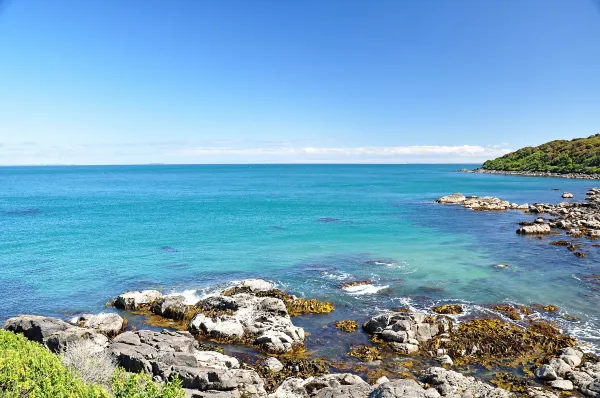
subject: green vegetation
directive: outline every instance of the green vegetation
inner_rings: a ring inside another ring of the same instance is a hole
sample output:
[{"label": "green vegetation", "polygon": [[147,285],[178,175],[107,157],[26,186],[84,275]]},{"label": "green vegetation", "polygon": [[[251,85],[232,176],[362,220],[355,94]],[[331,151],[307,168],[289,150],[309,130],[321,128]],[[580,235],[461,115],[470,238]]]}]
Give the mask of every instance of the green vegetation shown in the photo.
[{"label": "green vegetation", "polygon": [[578,138],[570,141],[564,140],[555,140],[536,147],[526,147],[493,160],[486,161],[482,167],[487,170],[548,172],[559,173],[584,173],[589,174],[600,173],[600,133],[586,138]]},{"label": "green vegetation", "polygon": [[178,379],[165,383],[158,384],[153,382],[148,374],[131,374],[118,369],[111,378],[110,390],[98,384],[89,384],[85,382],[73,371],[65,367],[58,356],[54,355],[42,345],[28,340],[22,335],[0,330],[0,396],[10,398],[54,398],[58,397],[81,398],[139,398],[143,397],[154,398],[184,398],[184,392]]},{"label": "green vegetation", "polygon": [[180,398],[184,398],[185,394],[181,386],[181,382],[177,378],[170,382],[157,384],[152,381],[151,376],[145,373],[136,374],[128,373],[121,368],[116,371],[112,379],[111,387],[113,395],[116,398]]}]

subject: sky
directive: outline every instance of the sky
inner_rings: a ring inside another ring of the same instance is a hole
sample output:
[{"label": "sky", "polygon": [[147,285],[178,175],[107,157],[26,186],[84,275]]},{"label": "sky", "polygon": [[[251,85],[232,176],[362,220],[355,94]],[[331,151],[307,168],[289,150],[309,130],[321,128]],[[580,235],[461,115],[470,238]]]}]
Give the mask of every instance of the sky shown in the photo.
[{"label": "sky", "polygon": [[112,0],[0,0],[0,165],[59,164],[228,163],[479,163],[527,145],[538,145],[550,140],[583,137],[600,132],[600,0]]}]

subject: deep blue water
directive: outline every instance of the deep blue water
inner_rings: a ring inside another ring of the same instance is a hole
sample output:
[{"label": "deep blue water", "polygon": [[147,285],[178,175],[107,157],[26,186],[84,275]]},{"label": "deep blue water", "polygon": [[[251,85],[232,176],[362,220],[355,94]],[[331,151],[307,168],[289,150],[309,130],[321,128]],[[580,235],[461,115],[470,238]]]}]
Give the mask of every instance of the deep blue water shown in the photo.
[{"label": "deep blue water", "polygon": [[[487,311],[483,306],[500,302],[555,304],[564,313],[582,318],[580,322],[566,322],[555,314],[549,316],[569,332],[587,340],[595,348],[600,347],[600,292],[587,276],[600,273],[600,250],[585,242],[586,258],[577,258],[564,248],[547,244],[558,237],[533,238],[516,235],[517,222],[535,218],[517,211],[477,212],[433,202],[437,197],[457,191],[467,194],[497,196],[517,203],[560,202],[561,191],[570,191],[581,201],[589,188],[600,184],[593,181],[456,173],[463,165],[267,165],[181,166],[155,165],[151,166],[65,167],[0,167],[0,321],[17,314],[32,313],[66,317],[76,312],[103,310],[106,302],[125,290],[151,288],[201,297],[210,286],[250,277],[271,278],[297,295],[333,300],[339,308],[332,315],[297,321],[313,329],[342,318],[363,319],[381,309],[409,305],[422,309],[442,301],[464,301],[471,312]],[[372,278],[383,289],[359,296],[338,289],[341,281]],[[495,267],[497,263],[509,264],[508,269]]]}]

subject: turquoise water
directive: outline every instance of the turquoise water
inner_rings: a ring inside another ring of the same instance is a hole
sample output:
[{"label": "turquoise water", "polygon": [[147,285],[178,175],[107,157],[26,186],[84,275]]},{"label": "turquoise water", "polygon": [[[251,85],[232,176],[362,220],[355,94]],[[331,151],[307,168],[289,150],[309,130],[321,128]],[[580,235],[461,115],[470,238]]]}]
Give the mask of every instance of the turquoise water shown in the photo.
[{"label": "turquoise water", "polygon": [[[0,167],[0,289],[0,320],[25,312],[65,317],[78,312],[103,310],[106,302],[125,290],[152,288],[200,297],[213,285],[251,277],[271,278],[297,295],[332,300],[338,308],[332,315],[297,319],[310,330],[317,330],[337,319],[364,319],[381,309],[408,305],[423,309],[440,302],[463,301],[470,312],[486,312],[486,305],[502,302],[555,304],[565,313],[582,318],[580,322],[569,322],[550,314],[563,328],[588,342],[591,348],[600,348],[600,292],[588,275],[600,272],[600,250],[583,241],[586,258],[577,258],[565,248],[547,244],[558,237],[533,238],[516,235],[517,222],[535,217],[519,212],[472,212],[460,207],[433,203],[437,197],[458,191],[468,194],[497,196],[518,203],[559,202],[562,191],[570,191],[581,200],[588,189],[600,183],[593,181],[456,173],[463,165],[280,165],[174,166],[66,167]],[[338,289],[341,281],[371,278],[377,286],[364,294],[353,294]],[[508,268],[495,267],[497,263],[509,264]]]}]

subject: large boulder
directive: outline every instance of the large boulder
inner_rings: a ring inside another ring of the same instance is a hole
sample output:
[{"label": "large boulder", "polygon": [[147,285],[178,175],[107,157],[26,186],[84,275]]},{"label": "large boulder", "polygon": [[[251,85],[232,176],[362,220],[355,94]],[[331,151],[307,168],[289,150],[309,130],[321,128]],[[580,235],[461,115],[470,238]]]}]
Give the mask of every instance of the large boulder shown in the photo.
[{"label": "large boulder", "polygon": [[357,398],[366,398],[371,390],[371,386],[358,376],[347,373],[341,374],[329,374],[317,377],[310,377],[306,379],[296,378],[288,378],[279,386],[275,392],[269,395],[269,398],[304,398],[309,397],[332,398],[336,397]]},{"label": "large boulder", "polygon": [[190,330],[195,333],[203,334],[208,336],[233,341],[250,342],[264,349],[269,352],[280,353],[288,352],[296,345],[304,344],[304,330],[293,325],[284,303],[281,299],[270,297],[259,297],[245,293],[239,293],[231,296],[218,296],[207,298],[200,305],[203,311],[196,315],[190,325]]},{"label": "large boulder", "polygon": [[186,303],[186,298],[181,295],[168,295],[155,300],[151,306],[151,311],[156,314],[170,319],[179,320],[184,319],[190,308]]},{"label": "large boulder", "polygon": [[381,385],[374,389],[368,398],[398,398],[402,397],[413,398],[435,398],[441,396],[434,388],[424,389],[417,381],[409,379],[402,379],[383,383]]},{"label": "large boulder", "polygon": [[498,398],[510,398],[515,395],[504,389],[497,388],[477,380],[472,377],[467,377],[457,372],[438,367],[433,367],[426,370],[423,381],[427,383],[438,391],[443,396],[451,396],[455,397],[462,396]]},{"label": "large boulder", "polygon": [[408,343],[413,345],[417,345],[421,342],[430,340],[436,335],[442,331],[439,325],[430,321],[424,313],[418,312],[403,313],[399,312],[388,312],[376,316],[372,318],[363,325],[363,329],[370,334],[376,334],[384,340],[402,343]]},{"label": "large boulder", "polygon": [[185,389],[197,391],[191,392],[187,396],[218,396],[222,393],[231,394],[226,396],[251,396],[262,397],[266,396],[263,382],[255,371],[240,369],[240,364],[237,359],[215,352],[198,350],[198,343],[189,332],[171,332],[164,330],[161,333],[147,330],[133,332],[126,332],[118,336],[110,343],[108,350],[127,371],[134,372],[144,371],[162,380],[166,380],[175,375],[181,379]]},{"label": "large boulder", "polygon": [[138,310],[144,307],[149,305],[156,300],[162,297],[162,295],[159,291],[155,290],[145,290],[141,291],[129,291],[122,294],[118,296],[114,303],[114,306],[121,309],[130,310]]},{"label": "large boulder", "polygon": [[23,315],[9,319],[3,324],[3,329],[17,333],[21,333],[30,340],[40,343],[45,343],[46,341],[52,334],[66,330],[73,326],[68,323],[56,318],[34,315]]},{"label": "large boulder", "polygon": [[81,327],[94,329],[108,337],[113,337],[121,333],[126,325],[124,319],[119,315],[115,313],[101,313],[96,315],[88,314],[81,315],[77,320],[76,324]]},{"label": "large boulder", "polygon": [[59,331],[49,336],[46,341],[47,347],[53,352],[58,353],[64,350],[71,344],[79,342],[83,340],[87,340],[92,343],[89,348],[93,352],[101,352],[107,347],[109,342],[106,336],[92,329],[74,326],[62,331]]}]

